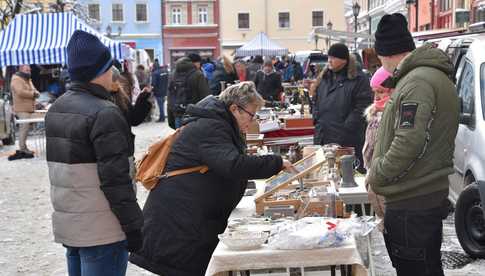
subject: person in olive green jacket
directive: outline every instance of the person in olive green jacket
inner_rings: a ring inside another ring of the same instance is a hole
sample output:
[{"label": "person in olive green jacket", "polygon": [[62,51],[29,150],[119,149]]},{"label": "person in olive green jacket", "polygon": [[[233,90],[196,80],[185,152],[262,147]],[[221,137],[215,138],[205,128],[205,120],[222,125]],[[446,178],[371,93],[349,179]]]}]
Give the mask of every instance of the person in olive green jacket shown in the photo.
[{"label": "person in olive green jacket", "polygon": [[453,67],[449,59],[443,51],[425,45],[417,49],[407,28],[406,19],[400,13],[383,16],[378,26],[375,47],[385,69],[395,74],[385,83],[395,90],[385,108],[377,136],[377,143],[372,160],[372,165],[366,180],[375,192],[385,197],[386,203],[386,210],[384,222],[384,236],[389,255],[398,275],[420,275],[439,276],[443,275],[440,253],[442,237],[442,221],[447,215],[448,177],[453,171],[454,142],[459,122],[459,102],[452,79]]}]

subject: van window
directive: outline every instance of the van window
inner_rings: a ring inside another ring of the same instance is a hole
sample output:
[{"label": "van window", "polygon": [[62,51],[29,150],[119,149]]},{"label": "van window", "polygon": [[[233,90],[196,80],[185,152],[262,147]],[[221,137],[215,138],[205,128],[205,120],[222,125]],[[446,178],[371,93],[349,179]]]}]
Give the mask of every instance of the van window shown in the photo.
[{"label": "van window", "polygon": [[480,71],[480,80],[481,98],[482,114],[484,121],[485,119],[485,63],[482,63]]},{"label": "van window", "polygon": [[459,83],[458,88],[458,92],[459,96],[462,100],[462,113],[474,114],[474,107],[473,109],[474,102],[474,74],[472,65],[468,62],[465,62]]}]

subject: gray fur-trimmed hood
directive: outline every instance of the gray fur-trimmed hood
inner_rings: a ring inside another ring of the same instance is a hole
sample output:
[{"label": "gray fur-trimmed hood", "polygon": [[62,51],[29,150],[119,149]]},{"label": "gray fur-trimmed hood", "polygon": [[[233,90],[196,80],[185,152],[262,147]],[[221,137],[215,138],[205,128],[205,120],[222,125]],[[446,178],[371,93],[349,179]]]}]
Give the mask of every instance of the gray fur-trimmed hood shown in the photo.
[{"label": "gray fur-trimmed hood", "polygon": [[[358,71],[357,62],[354,56],[350,54],[348,63],[346,66],[347,74],[347,78],[350,80],[355,79],[358,75]],[[327,65],[318,76],[314,83],[310,89],[310,93],[311,95],[315,95],[317,89],[321,81],[327,74],[330,70],[328,65]]]}]

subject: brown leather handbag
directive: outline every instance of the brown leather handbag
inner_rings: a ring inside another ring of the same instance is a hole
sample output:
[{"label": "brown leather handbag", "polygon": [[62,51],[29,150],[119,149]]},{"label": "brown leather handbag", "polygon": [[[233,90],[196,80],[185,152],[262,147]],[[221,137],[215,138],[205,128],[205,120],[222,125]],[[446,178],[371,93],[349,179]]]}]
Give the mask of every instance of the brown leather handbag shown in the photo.
[{"label": "brown leather handbag", "polygon": [[179,128],[173,133],[161,140],[150,146],[147,152],[137,164],[137,171],[135,179],[137,182],[141,182],[146,189],[149,190],[153,189],[159,182],[160,178],[167,178],[188,173],[199,172],[203,174],[208,171],[208,167],[204,165],[190,168],[182,169],[164,173],[167,160],[173,144],[179,135],[182,128]]}]

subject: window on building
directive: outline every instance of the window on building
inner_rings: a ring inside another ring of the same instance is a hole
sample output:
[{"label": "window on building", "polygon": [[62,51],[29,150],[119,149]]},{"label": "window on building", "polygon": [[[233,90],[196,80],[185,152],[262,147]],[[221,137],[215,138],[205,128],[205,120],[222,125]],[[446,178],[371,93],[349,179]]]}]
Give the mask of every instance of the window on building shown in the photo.
[{"label": "window on building", "polygon": [[290,13],[288,12],[280,12],[279,15],[279,28],[290,28]]},{"label": "window on building", "polygon": [[452,4],[451,0],[440,0],[440,11],[447,11],[451,9]]},{"label": "window on building", "polygon": [[249,13],[238,13],[238,28],[241,29],[249,29],[250,27],[250,17]]},{"label": "window on building", "polygon": [[178,25],[180,25],[182,20],[182,9],[179,7],[174,7],[173,9],[172,7],[171,20],[171,24]]},{"label": "window on building", "polygon": [[204,7],[198,7],[198,24],[208,24],[208,7],[206,6]]},{"label": "window on building", "polygon": [[147,4],[143,3],[137,3],[136,6],[136,21],[139,22],[144,22],[148,21],[148,9]]},{"label": "window on building", "polygon": [[122,22],[124,21],[123,12],[123,4],[117,3],[113,4],[112,5],[112,21],[115,22]]},{"label": "window on building", "polygon": [[100,21],[100,5],[98,4],[88,4],[88,14],[89,18],[95,20]]},{"label": "window on building", "polygon": [[324,24],[324,12],[322,11],[313,11],[312,14],[312,26],[315,27],[322,27]]},{"label": "window on building", "polygon": [[480,7],[475,7],[474,10],[474,23],[478,22],[482,22],[485,21],[485,9],[484,9]]}]

